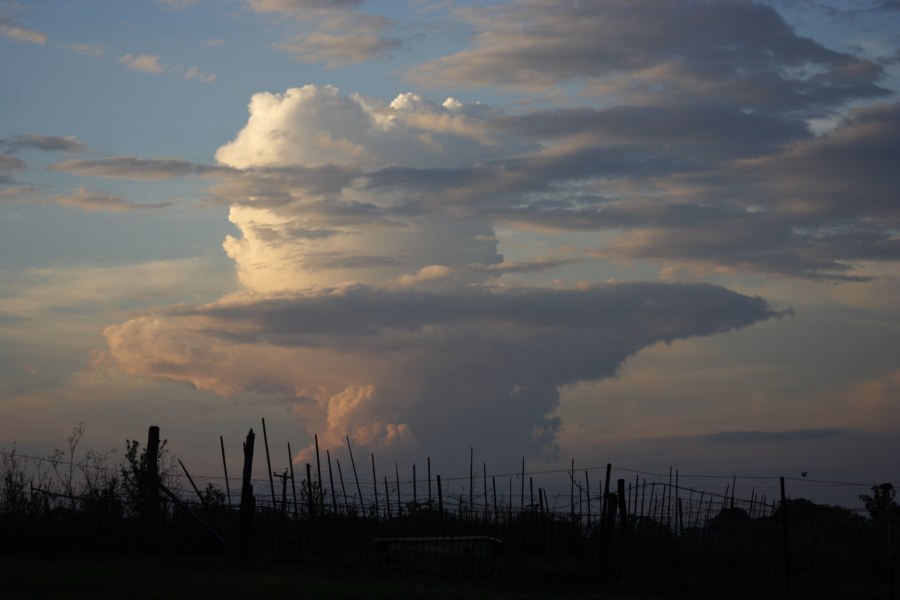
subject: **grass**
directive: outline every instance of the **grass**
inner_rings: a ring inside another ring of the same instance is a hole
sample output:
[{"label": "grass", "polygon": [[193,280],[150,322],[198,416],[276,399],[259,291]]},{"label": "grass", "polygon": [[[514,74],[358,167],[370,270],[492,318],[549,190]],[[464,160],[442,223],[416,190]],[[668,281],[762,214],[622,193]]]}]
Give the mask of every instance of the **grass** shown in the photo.
[{"label": "grass", "polygon": [[[202,560],[187,561],[106,559],[44,560],[0,559],[0,579],[3,583],[2,597],[6,600],[65,598],[69,600],[134,599],[138,600],[182,598],[220,600],[264,598],[268,600],[309,599],[392,599],[399,598],[447,600],[462,598],[497,598],[513,600],[540,600],[557,598],[571,600],[598,598],[598,594],[560,591],[511,591],[489,586],[456,581],[433,582],[384,578],[318,575],[285,566],[258,568],[239,568],[232,564]],[[607,600],[625,600],[620,596],[601,596]]]}]

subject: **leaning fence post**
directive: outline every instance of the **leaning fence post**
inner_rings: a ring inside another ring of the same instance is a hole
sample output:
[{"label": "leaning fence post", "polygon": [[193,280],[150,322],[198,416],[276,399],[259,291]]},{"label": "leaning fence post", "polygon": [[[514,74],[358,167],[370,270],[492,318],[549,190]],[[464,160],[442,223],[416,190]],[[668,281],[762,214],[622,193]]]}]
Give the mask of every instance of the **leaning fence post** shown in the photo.
[{"label": "leaning fence post", "polygon": [[206,507],[207,503],[200,491],[197,487],[190,474],[183,463],[179,458],[178,462],[187,477],[189,482],[196,494],[201,504]]},{"label": "leaning fence post", "polygon": [[228,503],[229,508],[233,507],[232,506],[232,501],[229,482],[227,468],[223,438],[220,434],[220,444],[222,456],[223,463],[223,467],[226,490],[226,495]]},{"label": "leaning fence post", "polygon": [[790,592],[791,582],[790,572],[789,539],[788,510],[786,499],[784,477],[780,477],[781,508],[782,514],[782,528],[783,534],[784,556],[785,581],[786,589]]},{"label": "leaning fence post", "polygon": [[267,434],[264,417],[262,420],[262,424],[264,436],[264,444],[266,455],[268,474],[270,484],[272,508],[274,513],[275,503],[275,495],[273,473],[270,460],[269,449],[267,439]]},{"label": "leaning fence post", "polygon": [[255,499],[251,480],[255,435],[251,428],[243,445],[244,455],[244,463],[243,467],[241,499],[239,514],[239,542],[242,553],[249,554],[252,548],[253,536],[253,525],[255,510]]}]

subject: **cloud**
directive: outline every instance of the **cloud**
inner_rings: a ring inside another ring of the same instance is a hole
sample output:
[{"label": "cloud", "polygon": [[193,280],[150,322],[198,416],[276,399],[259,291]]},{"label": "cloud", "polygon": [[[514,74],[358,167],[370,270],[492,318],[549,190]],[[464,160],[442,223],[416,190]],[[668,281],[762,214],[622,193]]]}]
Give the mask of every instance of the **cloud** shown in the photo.
[{"label": "cloud", "polygon": [[102,57],[105,53],[105,48],[99,44],[94,44],[74,43],[65,45],[63,46],[82,54],[93,57]]},{"label": "cloud", "polygon": [[385,38],[369,33],[358,34],[351,32],[338,34],[319,32],[313,32],[298,35],[287,41],[280,43],[276,47],[301,62],[311,63],[321,62],[332,67],[361,62],[400,48],[403,44],[399,39]]},{"label": "cloud", "polygon": [[466,430],[466,442],[510,458],[525,451],[529,456],[551,453],[559,424],[552,414],[558,402],[558,386],[613,375],[624,359],[656,341],[728,331],[775,315],[765,302],[707,285],[619,284],[576,290],[522,289],[501,291],[474,288],[430,293],[357,286],[323,294],[270,297],[235,296],[207,306],[173,308],[106,328],[111,360],[125,373],[187,383],[227,395],[242,390],[288,393],[297,398],[295,410],[310,432],[317,431],[324,444],[337,444],[346,433],[358,442],[389,451],[407,450],[418,444],[449,450],[459,446],[458,433]]},{"label": "cloud", "polygon": [[182,10],[196,6],[199,4],[199,0],[158,0],[162,3],[169,7],[174,9],[178,9]]},{"label": "cloud", "polygon": [[[0,203],[46,205],[56,205],[71,208],[76,208],[91,212],[117,212],[163,208],[175,204],[170,201],[151,203],[135,203],[119,196],[91,190],[81,187],[66,193],[49,196],[36,187],[23,185],[14,185],[6,188],[0,188]],[[4,183],[0,177],[0,184]]]},{"label": "cloud", "polygon": [[119,196],[88,190],[84,187],[80,187],[67,194],[60,194],[53,197],[52,202],[61,206],[80,209],[91,212],[99,211],[108,212],[116,212],[164,208],[173,204],[169,201],[149,204],[136,203],[125,199]]},{"label": "cloud", "polygon": [[0,172],[4,172],[8,173],[21,170],[25,168],[25,164],[22,160],[10,155],[0,155]]},{"label": "cloud", "polygon": [[47,35],[42,32],[25,28],[18,25],[7,17],[0,15],[0,35],[13,40],[22,42],[42,44],[46,43]]},{"label": "cloud", "polygon": [[[735,162],[717,171],[687,174],[668,180],[670,192],[683,188],[676,211],[666,215],[639,205],[623,209],[639,219],[602,252],[607,257],[653,258],[658,260],[771,273],[812,279],[855,280],[854,263],[869,261],[896,261],[900,256],[900,241],[895,232],[900,219],[893,193],[900,181],[892,159],[900,150],[900,104],[860,108],[840,126],[825,135],[792,144],[781,152]],[[617,206],[603,208],[609,218],[617,214]]]},{"label": "cloud", "polygon": [[203,73],[196,67],[192,67],[185,69],[182,78],[190,80],[197,80],[203,83],[213,83],[217,77],[215,74],[207,74]]},{"label": "cloud", "polygon": [[119,62],[126,65],[129,68],[136,71],[147,73],[158,74],[163,72],[163,68],[159,63],[159,57],[156,55],[141,54],[136,56],[129,53],[120,58]]},{"label": "cloud", "polygon": [[308,11],[324,11],[341,10],[350,8],[354,8],[362,4],[365,0],[246,0],[247,4],[254,10],[262,12],[278,12],[301,16]]},{"label": "cloud", "polygon": [[730,431],[711,434],[704,438],[710,442],[732,444],[747,444],[791,442],[797,441],[816,440],[841,436],[848,432],[837,428],[828,428],[826,429],[816,429],[785,431]]},{"label": "cloud", "polygon": [[[543,85],[585,77],[593,87],[616,84],[620,89],[599,106],[512,112],[449,98],[440,104],[408,91],[388,102],[311,85],[251,97],[248,120],[232,140],[218,149],[209,197],[229,206],[229,219],[238,231],[223,242],[244,289],[215,303],[150,311],[106,329],[110,363],[129,374],[185,384],[227,395],[248,391],[286,397],[296,418],[327,447],[347,436],[379,452],[456,447],[474,444],[495,455],[552,455],[560,423],[556,410],[562,387],[613,376],[628,357],[654,344],[735,330],[781,315],[764,300],[703,283],[551,284],[555,271],[636,260],[657,262],[668,277],[698,279],[710,273],[759,272],[794,278],[862,281],[854,266],[859,261],[897,260],[892,193],[895,109],[885,106],[860,110],[825,136],[814,136],[806,120],[813,113],[882,94],[873,65],[799,37],[768,7],[741,2],[710,5],[708,13],[685,5],[668,32],[646,2],[577,5],[587,12],[571,31],[574,48],[583,43],[610,44],[590,36],[617,25],[620,43],[644,34],[651,49],[633,56],[599,56],[600,68],[639,72],[636,87],[606,79],[606,71],[546,72],[537,58]],[[547,242],[519,255],[514,240],[499,238],[498,226],[539,235]],[[484,61],[455,65],[462,70],[483,68],[500,45],[484,36],[475,50]],[[521,21],[540,41],[537,12],[546,5],[528,1]],[[677,84],[681,73],[689,83],[667,95],[638,88],[658,74],[662,89]],[[573,24],[570,4],[543,16],[549,25]],[[682,44],[686,52],[682,65],[659,62]],[[752,35],[735,30],[728,19],[745,18]],[[866,197],[854,203],[836,201],[851,189]],[[515,72],[498,75],[508,85],[523,86]],[[545,278],[542,285],[513,280],[539,273]],[[550,27],[540,30],[555,43],[565,36]],[[691,23],[704,54],[689,46]],[[154,163],[128,169],[171,172]],[[845,177],[831,201],[827,184]],[[289,3],[270,3],[267,10],[287,11]],[[517,57],[504,57],[504,68],[515,69]],[[507,33],[502,19],[495,36]]]},{"label": "cloud", "polygon": [[352,64],[385,55],[404,46],[402,40],[385,36],[381,33],[393,23],[381,16],[358,13],[354,10],[362,4],[362,0],[246,0],[252,10],[262,13],[276,12],[291,18],[293,32],[282,42],[275,44],[276,48],[290,55],[296,60],[307,63],[323,63],[330,67]]},{"label": "cloud", "polygon": [[[721,104],[589,107],[510,114],[479,103],[463,104],[451,98],[439,105],[413,93],[400,94],[389,105],[356,95],[341,96],[336,88],[307,86],[278,94],[256,94],[250,103],[250,119],[234,140],[219,149],[216,159],[234,169],[211,191],[218,200],[233,205],[231,217],[244,236],[226,243],[247,284],[269,289],[279,280],[285,289],[302,289],[319,277],[325,287],[351,282],[395,281],[406,285],[423,276],[434,285],[463,275],[484,282],[501,273],[483,267],[503,262],[483,241],[493,236],[486,223],[560,234],[578,231],[616,232],[603,246],[586,249],[585,258],[613,261],[640,259],[659,262],[671,275],[697,279],[713,272],[758,272],[798,278],[852,281],[869,277],[854,273],[856,262],[897,260],[896,213],[893,195],[898,174],[892,165],[900,121],[897,104],[859,109],[830,133],[815,138],[799,118],[748,112]],[[400,247],[451,214],[457,240],[430,254],[420,244],[409,250]],[[483,251],[445,261],[440,258],[460,243]],[[365,267],[356,257],[370,247],[381,249]]]},{"label": "cloud", "polygon": [[70,159],[51,164],[48,168],[52,170],[63,171],[82,176],[92,176],[108,178],[153,181],[158,181],[194,175],[201,175],[214,170],[216,168],[196,164],[178,158],[164,159],[148,159],[129,156],[118,156],[104,159]]},{"label": "cloud", "polygon": [[283,94],[260,93],[253,96],[249,105],[250,116],[247,124],[233,141],[221,147],[215,155],[219,162],[237,168],[298,165],[355,164],[371,169],[396,164],[412,167],[452,166],[496,157],[516,149],[502,146],[507,141],[499,130],[494,134],[485,131],[485,124],[493,112],[479,104],[465,105],[451,99],[442,105],[431,102],[414,93],[399,94],[389,105],[359,95],[341,96],[335,87],[307,85],[301,88],[290,88]]},{"label": "cloud", "polygon": [[559,3],[548,0],[527,0],[465,12],[475,30],[474,47],[421,64],[410,72],[414,80],[430,85],[478,87],[498,85],[530,92],[542,91],[558,84],[581,82],[589,93],[622,104],[666,103],[679,104],[689,99],[713,98],[748,109],[772,111],[792,110],[813,114],[855,98],[875,98],[890,93],[875,84],[884,71],[877,64],[848,54],[833,51],[811,39],[798,36],[772,7],[750,2],[697,3],[685,1],[660,3],[652,0],[620,0],[598,3]]},{"label": "cloud", "polygon": [[32,134],[26,135],[18,135],[11,138],[0,138],[0,147],[4,147],[13,152],[26,149],[34,149],[44,151],[55,151],[78,152],[86,149],[85,144],[73,136],[51,136]]},{"label": "cloud", "polygon": [[204,73],[196,66],[188,67],[177,65],[167,66],[160,64],[158,55],[141,54],[136,56],[129,53],[123,56],[119,61],[130,69],[140,72],[155,74],[161,74],[165,72],[187,80],[192,80],[207,84],[212,83],[217,79],[217,75]]}]

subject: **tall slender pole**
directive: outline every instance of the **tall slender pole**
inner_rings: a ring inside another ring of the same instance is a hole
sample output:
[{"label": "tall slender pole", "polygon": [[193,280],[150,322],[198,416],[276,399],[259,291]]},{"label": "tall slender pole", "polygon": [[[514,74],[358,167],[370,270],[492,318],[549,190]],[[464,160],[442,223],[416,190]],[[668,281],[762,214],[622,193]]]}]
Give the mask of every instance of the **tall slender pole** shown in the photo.
[{"label": "tall slender pole", "polygon": [[432,490],[431,467],[431,462],[430,457],[427,457],[427,467],[428,489],[428,505],[430,510],[432,507]]},{"label": "tall slender pole", "polygon": [[570,492],[571,514],[570,514],[573,524],[575,520],[575,511],[574,488],[575,484],[574,471],[574,459],[573,457],[571,462],[570,481]]},{"label": "tall slender pole", "polygon": [[483,463],[483,477],[484,499],[484,519],[488,520],[489,511],[488,494],[487,480],[486,469],[486,463]]},{"label": "tall slender pole", "polygon": [[473,447],[470,446],[470,462],[469,485],[469,509],[471,512],[474,519],[475,515],[474,498],[473,481],[474,477],[473,468],[473,464],[474,452]]},{"label": "tall slender pole", "polygon": [[337,506],[335,490],[332,467],[330,456],[330,451],[326,448],[326,456],[328,464],[328,468],[330,485],[332,501],[333,512],[337,513]]},{"label": "tall slender pole", "polygon": [[314,497],[315,493],[311,475],[311,467],[310,463],[306,463],[306,489],[307,495],[308,513],[313,520],[315,520],[316,514],[316,508],[317,504]]},{"label": "tall slender pole", "polygon": [[344,481],[342,474],[342,471],[340,463],[339,458],[336,458],[336,464],[338,469],[341,486],[345,513],[349,507]]},{"label": "tall slender pole", "polygon": [[225,454],[223,437],[220,434],[220,443],[222,456],[224,476],[226,489],[226,495],[228,503],[229,508],[232,508],[232,503],[228,476],[226,459]]},{"label": "tall slender pole", "polygon": [[294,518],[297,519],[298,515],[298,510],[295,481],[293,463],[293,456],[290,445],[290,442],[287,442],[287,446],[289,455],[290,477],[291,477],[292,491],[293,504],[294,512]]},{"label": "tall slender pole", "polygon": [[253,524],[255,509],[255,500],[251,481],[255,436],[251,428],[243,445],[244,457],[242,480],[241,500],[239,518],[239,537],[241,550],[246,555],[251,551],[253,538]]},{"label": "tall slender pole", "polygon": [[361,511],[364,516],[366,512],[360,485],[350,443],[349,436],[346,436],[346,439],[351,459],[351,463],[353,470],[355,480],[358,491],[359,498]]},{"label": "tall slender pole", "polygon": [[591,520],[591,503],[589,483],[589,475],[587,470],[585,470],[585,491],[587,503],[587,516],[588,526],[590,526]]},{"label": "tall slender pole", "polygon": [[320,503],[324,504],[324,493],[322,485],[322,473],[318,440],[317,434],[314,434],[315,446],[316,454],[317,472],[319,499]]},{"label": "tall slender pole", "polygon": [[148,430],[148,440],[145,453],[146,461],[146,471],[144,495],[144,500],[145,514],[148,522],[155,524],[159,511],[160,503],[159,486],[158,463],[158,458],[160,442],[160,428],[157,426],[150,426]]},{"label": "tall slender pole", "polygon": [[606,467],[605,481],[602,498],[601,517],[601,531],[603,531],[605,527],[607,519],[607,515],[609,508],[610,480],[611,478],[611,465],[609,462]]},{"label": "tall slender pole", "polygon": [[440,475],[437,475],[436,480],[438,496],[439,521],[440,525],[441,533],[443,533],[444,516],[443,503],[442,491],[441,480]]},{"label": "tall slender pole", "polygon": [[377,486],[377,479],[376,474],[374,456],[374,452],[371,455],[371,462],[373,479],[374,505],[375,514],[377,519],[379,513],[378,495]]},{"label": "tall slender pole", "polygon": [[498,506],[497,501],[497,497],[496,480],[495,476],[492,476],[493,503],[494,505],[494,521],[496,525],[499,520]]},{"label": "tall slender pole", "polygon": [[207,506],[204,498],[194,482],[190,474],[183,463],[179,458],[178,461],[179,464],[186,475],[199,500],[202,505]]},{"label": "tall slender pole", "polygon": [[784,557],[785,581],[786,589],[790,592],[791,584],[790,565],[789,542],[788,506],[786,500],[784,477],[780,477],[781,509],[783,537]]},{"label": "tall slender pole", "polygon": [[397,502],[398,514],[398,518],[400,517],[402,512],[401,507],[402,505],[401,500],[400,487],[399,472],[399,468],[397,463],[395,460],[395,470],[396,488]]},{"label": "tall slender pole", "polygon": [[413,486],[412,484],[413,496],[413,508],[418,510],[417,499],[417,491],[416,470],[416,466],[413,462],[412,469],[412,480]]},{"label": "tall slender pole", "polygon": [[524,511],[524,499],[525,477],[525,458],[523,454],[522,461],[522,468],[520,498],[520,512]]},{"label": "tall slender pole", "polygon": [[267,464],[268,470],[268,475],[270,483],[272,503],[274,508],[275,499],[275,495],[273,475],[270,459],[265,420],[266,419],[262,418],[262,423],[264,435],[264,442],[266,453]]}]

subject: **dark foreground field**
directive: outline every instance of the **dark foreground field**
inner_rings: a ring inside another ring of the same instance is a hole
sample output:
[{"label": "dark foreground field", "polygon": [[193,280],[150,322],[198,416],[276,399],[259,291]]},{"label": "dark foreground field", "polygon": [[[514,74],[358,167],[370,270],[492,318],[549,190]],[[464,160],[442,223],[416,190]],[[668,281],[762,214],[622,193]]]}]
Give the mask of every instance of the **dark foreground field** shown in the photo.
[{"label": "dark foreground field", "polygon": [[845,587],[838,584],[826,587],[816,586],[817,591],[773,591],[771,595],[762,596],[739,589],[720,591],[704,590],[702,583],[689,590],[648,589],[641,592],[568,590],[551,589],[510,589],[509,585],[453,580],[428,581],[393,577],[330,575],[287,566],[240,566],[228,561],[199,559],[195,560],[101,559],[31,560],[0,558],[0,597],[5,600],[34,599],[99,600],[108,599],[148,600],[153,599],[243,600],[331,599],[485,599],[534,600],[555,599],[578,600],[630,600],[706,598],[761,598],[811,600],[854,598],[860,600],[889,597],[884,589]]},{"label": "dark foreground field", "polygon": [[267,600],[292,599],[378,599],[419,598],[423,599],[498,598],[521,600],[563,598],[574,600],[597,598],[612,600],[627,600],[632,597],[582,592],[543,590],[538,591],[508,590],[484,584],[475,584],[458,581],[431,582],[393,578],[332,576],[318,575],[284,566],[234,569],[232,564],[206,561],[157,561],[114,559],[66,560],[30,560],[0,559],[0,597],[5,600],[40,599],[92,600],[97,599],[174,599],[178,598],[228,600],[263,598]]}]

